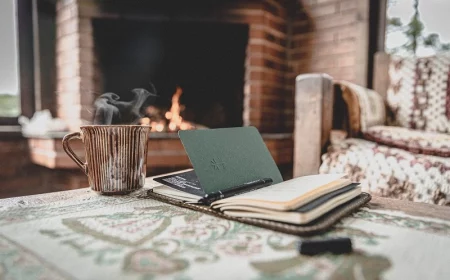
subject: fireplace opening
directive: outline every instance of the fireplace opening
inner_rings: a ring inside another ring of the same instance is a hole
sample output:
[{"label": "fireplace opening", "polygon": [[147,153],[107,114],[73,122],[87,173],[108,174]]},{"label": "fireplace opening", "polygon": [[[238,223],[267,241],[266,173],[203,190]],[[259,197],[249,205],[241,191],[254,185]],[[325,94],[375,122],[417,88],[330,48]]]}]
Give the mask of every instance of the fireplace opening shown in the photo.
[{"label": "fireplace opening", "polygon": [[[173,130],[186,129],[191,123],[196,127],[206,127],[213,128],[239,126],[243,126],[243,98],[246,49],[248,42],[248,25],[244,24],[193,22],[159,22],[118,19],[93,19],[94,43],[97,60],[95,67],[97,81],[101,86],[103,92],[115,92],[125,100],[131,99],[130,90],[137,87],[148,88],[151,81],[156,87],[159,97],[153,107],[146,111],[146,117],[153,121],[162,117],[173,116],[174,99],[178,99],[181,119],[187,122]],[[164,131],[174,131],[165,127]]]}]

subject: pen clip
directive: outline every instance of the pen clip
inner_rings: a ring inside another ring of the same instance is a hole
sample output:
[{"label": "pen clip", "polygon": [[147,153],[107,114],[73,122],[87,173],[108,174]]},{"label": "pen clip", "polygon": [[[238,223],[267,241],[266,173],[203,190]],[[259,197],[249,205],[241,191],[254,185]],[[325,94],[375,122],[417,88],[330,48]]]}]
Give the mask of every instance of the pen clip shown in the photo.
[{"label": "pen clip", "polygon": [[264,178],[262,179],[254,180],[240,185],[229,188],[205,195],[205,196],[198,201],[201,203],[206,204],[210,204],[215,201],[227,198],[238,195],[255,190],[271,185],[274,181],[270,178]]}]

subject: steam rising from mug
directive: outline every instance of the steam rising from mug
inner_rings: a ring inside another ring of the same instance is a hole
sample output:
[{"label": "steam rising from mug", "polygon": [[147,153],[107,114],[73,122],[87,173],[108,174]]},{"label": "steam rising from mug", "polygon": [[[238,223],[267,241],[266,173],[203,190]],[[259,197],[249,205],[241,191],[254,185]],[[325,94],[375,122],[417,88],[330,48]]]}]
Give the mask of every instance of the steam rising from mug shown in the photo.
[{"label": "steam rising from mug", "polygon": [[114,93],[105,93],[98,97],[94,103],[95,109],[95,113],[94,124],[99,125],[124,124],[136,124],[142,116],[141,111],[153,103],[157,97],[156,90],[152,84],[151,87],[151,92],[141,88],[134,89],[130,92],[134,93],[131,101],[119,101],[120,97]]}]

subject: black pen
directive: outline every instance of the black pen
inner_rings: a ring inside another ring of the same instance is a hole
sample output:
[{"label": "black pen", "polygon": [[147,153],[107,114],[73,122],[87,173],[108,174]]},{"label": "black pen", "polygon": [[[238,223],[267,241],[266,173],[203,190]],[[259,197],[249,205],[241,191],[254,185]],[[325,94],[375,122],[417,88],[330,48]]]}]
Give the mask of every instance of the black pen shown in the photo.
[{"label": "black pen", "polygon": [[203,198],[198,201],[201,203],[208,204],[208,205],[215,201],[226,198],[234,196],[255,190],[271,185],[274,181],[270,178],[263,178],[265,179],[260,179],[245,183],[241,185],[233,187],[223,190],[215,192],[210,194],[206,194]]}]

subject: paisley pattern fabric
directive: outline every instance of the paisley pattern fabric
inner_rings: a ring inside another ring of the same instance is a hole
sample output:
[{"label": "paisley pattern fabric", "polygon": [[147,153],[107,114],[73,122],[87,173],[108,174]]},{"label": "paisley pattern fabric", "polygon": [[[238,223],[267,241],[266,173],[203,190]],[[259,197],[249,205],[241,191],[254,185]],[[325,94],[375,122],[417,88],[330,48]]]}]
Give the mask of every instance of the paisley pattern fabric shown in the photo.
[{"label": "paisley pattern fabric", "polygon": [[[407,215],[401,212],[377,209],[364,208],[344,219],[331,231],[315,238],[347,236],[352,239],[355,252],[347,255],[323,255],[315,257],[302,256],[297,253],[298,237],[279,233],[223,219],[162,203],[148,198],[144,189],[126,196],[101,196],[86,188],[72,191],[0,200],[0,279],[19,280],[38,279],[205,279],[416,279],[442,279],[442,275],[450,275],[450,254],[445,253],[450,247],[450,221]],[[412,253],[415,257],[405,260],[404,255]],[[430,251],[440,255],[439,259],[429,255]]]},{"label": "paisley pattern fabric", "polygon": [[388,106],[395,116],[395,124],[403,127],[421,130],[446,133],[450,133],[450,55],[441,55],[424,58],[403,58],[392,56],[389,71],[390,83],[387,94],[387,98]]},{"label": "paisley pattern fabric", "polygon": [[364,134],[364,138],[368,140],[373,141],[379,144],[385,145],[402,149],[409,151],[413,153],[432,155],[443,157],[450,157],[450,135],[441,133],[429,132],[399,127],[387,126],[375,126],[368,129]]},{"label": "paisley pattern fabric", "polygon": [[347,139],[329,147],[328,152],[321,157],[323,161],[320,169],[320,173],[346,173],[355,181],[362,183],[363,189],[373,194],[381,196],[442,205],[450,205],[450,157],[438,157],[412,153],[404,150],[386,146],[360,139]]}]

